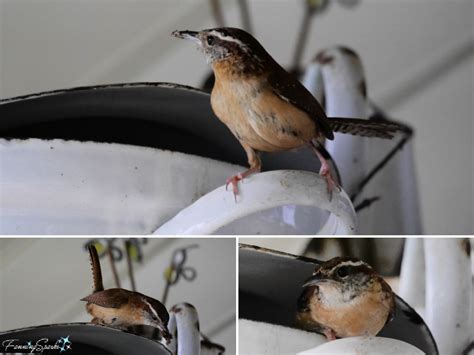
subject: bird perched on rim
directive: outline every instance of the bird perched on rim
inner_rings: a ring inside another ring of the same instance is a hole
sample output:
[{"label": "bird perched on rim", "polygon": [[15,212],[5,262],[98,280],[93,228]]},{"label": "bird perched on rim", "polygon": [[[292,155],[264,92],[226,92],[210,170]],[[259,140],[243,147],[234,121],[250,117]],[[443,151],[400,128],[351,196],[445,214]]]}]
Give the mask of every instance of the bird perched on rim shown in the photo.
[{"label": "bird perched on rim", "polygon": [[154,327],[159,330],[163,340],[166,343],[170,342],[171,336],[167,328],[169,317],[168,311],[164,305],[157,300],[137,292],[127,290],[120,288],[113,288],[104,290],[99,258],[95,246],[89,245],[88,249],[89,251],[94,284],[94,289],[92,294],[80,300],[87,302],[86,307],[87,312],[93,316],[92,323],[109,326],[115,328],[126,330],[133,326],[145,325]]},{"label": "bird perched on rim", "polygon": [[336,257],[319,265],[315,270],[312,276],[303,284],[304,289],[298,300],[298,310],[296,320],[298,326],[303,329],[324,334],[328,340],[346,337],[371,335],[375,336],[393,317],[395,309],[395,297],[390,287],[369,265],[358,259],[346,257]]},{"label": "bird perched on rim", "polygon": [[333,131],[368,136],[391,138],[393,133],[399,128],[395,125],[356,119],[338,118],[328,118],[319,103],[300,82],[280,66],[254,37],[243,30],[235,28],[215,28],[198,31],[173,31],[173,36],[194,41],[205,54],[214,71],[215,82],[211,95],[211,106],[216,115],[232,132],[239,141],[247,154],[249,169],[227,179],[227,184],[233,184],[234,194],[238,194],[237,182],[252,174],[261,170],[261,160],[258,152],[271,152],[295,149],[307,145],[311,146],[321,162],[320,174],[326,178],[330,194],[337,185],[330,172],[324,148],[321,143],[325,139],[334,139]]}]

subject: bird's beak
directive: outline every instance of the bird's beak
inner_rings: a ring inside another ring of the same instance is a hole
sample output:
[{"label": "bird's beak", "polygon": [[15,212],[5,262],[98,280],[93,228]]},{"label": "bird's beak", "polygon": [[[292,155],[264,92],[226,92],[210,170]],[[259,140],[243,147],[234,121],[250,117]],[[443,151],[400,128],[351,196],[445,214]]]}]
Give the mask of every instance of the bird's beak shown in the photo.
[{"label": "bird's beak", "polygon": [[167,327],[163,323],[159,322],[154,322],[154,327],[159,329],[161,332],[162,337],[167,340],[168,340],[172,337],[171,336]]},{"label": "bird's beak", "polygon": [[180,31],[177,30],[173,31],[171,35],[178,38],[184,39],[191,40],[197,43],[200,43],[199,34],[199,32],[186,30]]},{"label": "bird's beak", "polygon": [[305,287],[316,286],[322,283],[326,282],[330,282],[333,281],[318,275],[314,275],[306,280],[302,287],[305,288]]}]

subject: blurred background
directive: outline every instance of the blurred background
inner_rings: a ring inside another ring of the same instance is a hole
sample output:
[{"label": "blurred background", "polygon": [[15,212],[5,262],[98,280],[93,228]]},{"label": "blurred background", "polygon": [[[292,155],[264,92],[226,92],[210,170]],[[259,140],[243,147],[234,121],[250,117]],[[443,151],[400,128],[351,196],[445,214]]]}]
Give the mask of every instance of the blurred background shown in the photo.
[{"label": "blurred background", "polygon": [[[84,248],[89,239],[72,239],[0,239],[0,332],[35,325],[75,322],[89,322],[92,318],[86,313],[85,303],[79,300],[92,292],[92,277],[88,253]],[[169,309],[175,304],[188,301],[197,308],[202,332],[213,341],[226,347],[228,354],[235,354],[236,280],[235,239],[194,239],[150,239],[140,247],[143,257],[142,263],[133,262],[137,291],[161,301],[165,286],[164,271],[170,264],[173,253],[176,249],[191,246],[198,246],[188,250],[185,264],[186,274],[190,275],[190,269],[194,269],[197,275],[192,282],[181,277],[176,285],[169,289],[168,297],[165,305]],[[101,263],[105,289],[116,287],[108,258],[103,256]],[[126,258],[115,263],[122,288],[132,289],[128,275]],[[123,239],[118,239],[112,244],[123,251]]]},{"label": "blurred background", "polygon": [[[404,247],[406,238],[296,238],[249,238],[243,237],[238,239],[240,243],[254,245],[295,255],[300,255],[319,260],[328,260],[337,256],[349,256],[358,258],[364,261],[370,265],[382,275],[388,278],[395,290],[397,289]],[[420,259],[424,256],[420,254]]]},{"label": "blurred background", "polygon": [[[474,2],[470,0],[421,0],[411,1],[371,0],[349,1],[332,1],[325,11],[313,17],[301,61],[303,67],[322,49],[336,44],[351,47],[359,53],[365,65],[369,97],[392,117],[405,121],[415,128],[414,148],[420,195],[423,230],[426,234],[474,234],[473,140],[474,64]],[[202,55],[188,44],[172,38],[169,33],[176,29],[199,29],[217,26],[211,4],[217,1],[187,0],[183,1],[163,0],[0,0],[0,97],[4,98],[47,90],[97,84],[144,81],[169,81],[199,87],[210,72]],[[306,7],[306,1],[284,0],[247,0],[251,29],[266,49],[284,66],[290,67]],[[219,1],[225,25],[242,27],[241,0]]]}]

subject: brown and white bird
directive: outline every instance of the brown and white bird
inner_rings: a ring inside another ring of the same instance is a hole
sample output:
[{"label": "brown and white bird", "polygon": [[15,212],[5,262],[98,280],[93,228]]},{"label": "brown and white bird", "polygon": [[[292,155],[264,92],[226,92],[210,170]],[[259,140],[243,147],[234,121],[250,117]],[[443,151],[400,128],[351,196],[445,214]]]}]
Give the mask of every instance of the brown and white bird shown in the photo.
[{"label": "brown and white bird", "polygon": [[88,246],[90,257],[94,283],[94,293],[80,300],[87,302],[86,307],[87,312],[94,318],[90,321],[94,324],[104,325],[119,329],[126,330],[131,327],[145,325],[154,327],[158,329],[165,343],[168,343],[171,338],[167,328],[169,317],[168,311],[162,303],[157,300],[137,292],[127,290],[120,288],[104,289],[102,279],[100,263],[96,248],[92,245]]},{"label": "brown and white bird", "polygon": [[396,125],[356,119],[340,118],[328,118],[318,102],[301,83],[278,64],[255,38],[245,31],[235,28],[215,28],[198,31],[173,31],[173,36],[194,41],[206,56],[213,69],[215,76],[215,82],[211,95],[211,106],[216,115],[232,132],[246,151],[250,167],[247,171],[228,178],[227,184],[231,183],[235,194],[238,194],[237,182],[252,174],[261,170],[261,160],[258,152],[273,152],[294,149],[309,145],[314,151],[321,162],[320,174],[327,179],[329,193],[337,185],[331,174],[321,141],[334,138],[333,132],[339,132],[373,137],[390,138],[399,129]]},{"label": "brown and white bird", "polygon": [[318,266],[311,277],[303,285],[304,289],[298,300],[298,311],[296,319],[299,328],[324,334],[330,340],[346,337],[375,335],[392,319],[395,309],[395,298],[390,286],[367,264],[355,258],[341,257],[336,257]]}]

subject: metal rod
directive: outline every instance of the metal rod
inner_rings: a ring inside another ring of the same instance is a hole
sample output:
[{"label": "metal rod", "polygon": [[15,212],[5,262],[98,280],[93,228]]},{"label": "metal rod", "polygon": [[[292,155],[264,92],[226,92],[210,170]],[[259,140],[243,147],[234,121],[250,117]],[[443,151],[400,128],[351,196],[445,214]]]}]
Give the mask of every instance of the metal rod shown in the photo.
[{"label": "metal rod", "polygon": [[358,212],[364,209],[369,207],[375,202],[381,199],[380,198],[379,196],[374,196],[376,197],[368,198],[364,199],[362,202],[355,206],[354,207],[355,212]]},{"label": "metal rod", "polygon": [[243,29],[250,33],[253,33],[253,29],[251,23],[249,10],[247,0],[239,0],[240,9]]},{"label": "metal rod", "polygon": [[116,267],[115,262],[112,251],[112,243],[109,241],[108,240],[107,247],[107,253],[110,263],[111,268],[115,282],[117,288],[121,288],[120,281]]},{"label": "metal rod", "polygon": [[[350,197],[353,202],[358,197],[365,187],[373,178],[392,158],[397,152],[403,148],[406,143],[410,140],[413,135],[413,129],[407,125],[396,122],[401,125],[403,126],[403,130],[404,136],[390,152],[372,169],[358,185],[354,193]],[[391,122],[395,122],[390,120],[385,120]]]},{"label": "metal rod", "polygon": [[402,84],[391,93],[377,100],[378,104],[386,110],[390,110],[398,106],[419,92],[421,92],[440,79],[457,68],[471,58],[474,54],[474,39],[469,39],[467,42],[462,44],[461,46],[451,50],[442,58],[431,64],[427,64],[420,73],[414,75],[408,80]]},{"label": "metal rod", "polygon": [[162,300],[161,300],[164,306],[165,304],[166,306],[166,302],[168,297],[169,291],[171,284],[171,283],[167,278],[165,288],[163,293]]},{"label": "metal rod", "polygon": [[220,2],[219,0],[210,0],[210,2],[212,13],[218,27],[224,27],[224,23],[225,23]]},{"label": "metal rod", "polygon": [[306,9],[304,15],[304,16],[300,30],[300,32],[297,43],[294,53],[292,63],[292,70],[297,71],[300,63],[303,52],[304,46],[306,42],[309,30],[310,24],[310,20],[314,13],[315,12],[310,10]]},{"label": "metal rod", "polygon": [[136,291],[136,282],[135,284],[133,265],[130,253],[132,244],[129,240],[125,240],[124,245],[125,243],[126,258],[127,262],[128,272],[131,284],[132,291]]}]

